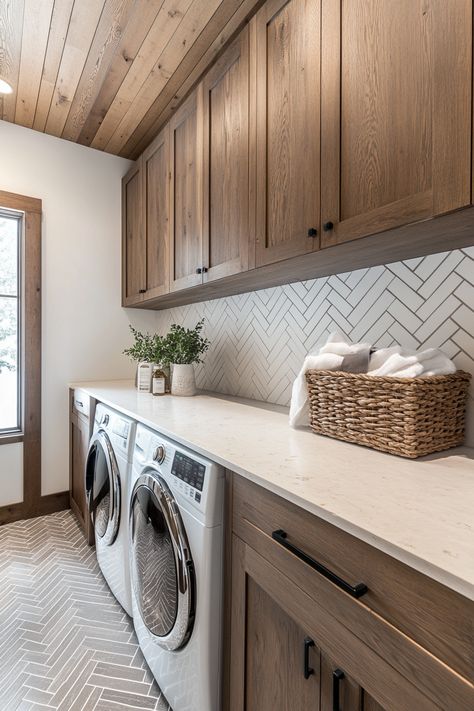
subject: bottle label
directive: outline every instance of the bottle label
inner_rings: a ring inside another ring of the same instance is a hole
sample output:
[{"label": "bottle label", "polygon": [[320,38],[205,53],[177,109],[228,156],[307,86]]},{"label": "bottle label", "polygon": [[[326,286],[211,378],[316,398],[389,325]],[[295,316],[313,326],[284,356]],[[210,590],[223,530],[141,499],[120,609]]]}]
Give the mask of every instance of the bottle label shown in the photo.
[{"label": "bottle label", "polygon": [[158,395],[165,394],[165,380],[162,376],[158,378],[153,378],[152,385],[152,391],[153,395]]}]

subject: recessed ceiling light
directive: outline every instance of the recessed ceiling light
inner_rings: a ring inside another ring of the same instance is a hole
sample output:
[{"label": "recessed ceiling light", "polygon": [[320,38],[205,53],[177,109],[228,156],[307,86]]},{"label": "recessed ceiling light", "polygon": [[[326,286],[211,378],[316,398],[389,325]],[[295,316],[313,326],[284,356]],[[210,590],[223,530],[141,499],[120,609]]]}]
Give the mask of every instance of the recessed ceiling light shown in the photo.
[{"label": "recessed ceiling light", "polygon": [[4,80],[0,78],[0,93],[5,94],[10,94],[14,91],[12,87],[9,83]]}]

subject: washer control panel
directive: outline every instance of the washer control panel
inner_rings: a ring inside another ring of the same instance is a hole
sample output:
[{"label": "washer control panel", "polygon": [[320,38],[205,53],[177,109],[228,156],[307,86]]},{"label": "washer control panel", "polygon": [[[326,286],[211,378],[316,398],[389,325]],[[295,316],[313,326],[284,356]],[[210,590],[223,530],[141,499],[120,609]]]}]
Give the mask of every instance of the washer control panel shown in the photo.
[{"label": "washer control panel", "polygon": [[201,496],[200,492],[203,490],[206,467],[202,464],[194,460],[190,457],[179,451],[176,451],[173,460],[171,473],[190,487],[197,490],[195,494],[196,501],[200,501]]}]

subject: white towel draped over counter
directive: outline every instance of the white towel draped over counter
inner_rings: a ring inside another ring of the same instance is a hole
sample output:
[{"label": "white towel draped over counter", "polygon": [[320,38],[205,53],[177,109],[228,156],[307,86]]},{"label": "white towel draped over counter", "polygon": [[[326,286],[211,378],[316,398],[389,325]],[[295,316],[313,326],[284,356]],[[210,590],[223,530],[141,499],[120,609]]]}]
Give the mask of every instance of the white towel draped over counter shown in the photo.
[{"label": "white towel draped over counter", "polygon": [[346,363],[351,362],[348,357],[360,356],[360,363],[367,362],[367,370],[356,369],[356,372],[366,372],[370,375],[378,376],[408,378],[423,377],[454,373],[456,368],[453,362],[440,351],[432,348],[419,352],[403,348],[399,346],[376,350],[370,355],[371,345],[367,343],[359,343],[353,344],[344,336],[338,333],[331,333],[325,345],[319,348],[317,354],[310,354],[306,357],[301,370],[293,384],[289,418],[291,427],[305,426],[309,424],[309,403],[307,385],[305,375],[307,371],[312,369],[323,370],[346,370],[354,373],[353,367],[344,367],[343,362],[346,357]]}]

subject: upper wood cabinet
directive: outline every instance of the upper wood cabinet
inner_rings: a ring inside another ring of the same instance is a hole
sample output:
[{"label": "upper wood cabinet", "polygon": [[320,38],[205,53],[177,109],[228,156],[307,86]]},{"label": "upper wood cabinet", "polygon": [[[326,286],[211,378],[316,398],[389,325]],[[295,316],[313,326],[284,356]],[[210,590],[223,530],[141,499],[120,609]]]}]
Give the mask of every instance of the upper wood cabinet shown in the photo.
[{"label": "upper wood cabinet", "polygon": [[320,0],[269,0],[259,11],[253,20],[252,71],[256,77],[254,95],[256,115],[256,266],[263,265],[310,252],[319,247],[320,202]]},{"label": "upper wood cabinet", "polygon": [[202,220],[203,164],[202,85],[199,85],[170,120],[170,173],[171,177],[170,198],[170,291],[191,287],[202,282]]},{"label": "upper wood cabinet", "polygon": [[322,87],[322,149],[321,172],[323,237],[324,247],[385,230],[459,208],[470,203],[471,167],[472,1],[443,2],[432,0],[322,0]]},{"label": "upper wood cabinet", "polygon": [[249,219],[249,31],[247,26],[203,79],[204,137],[204,210],[202,266],[206,269],[202,275],[205,282],[247,270],[249,266],[249,237],[251,230]]},{"label": "upper wood cabinet", "polygon": [[167,307],[286,283],[473,245],[474,209],[472,197],[472,0],[267,0],[218,58],[123,181],[123,305]]},{"label": "upper wood cabinet", "polygon": [[141,167],[141,162],[137,161],[122,180],[122,301],[125,306],[131,305],[141,302],[146,291],[146,240],[143,219],[143,196]]},{"label": "upper wood cabinet", "polygon": [[146,238],[146,293],[145,298],[153,298],[169,292],[169,146],[169,126],[166,126],[145,152],[142,156],[143,189],[144,201],[144,219]]}]

